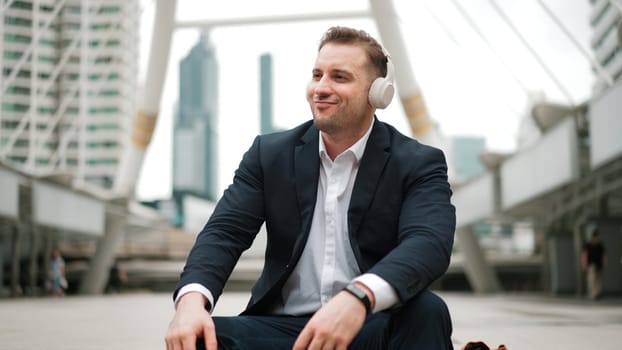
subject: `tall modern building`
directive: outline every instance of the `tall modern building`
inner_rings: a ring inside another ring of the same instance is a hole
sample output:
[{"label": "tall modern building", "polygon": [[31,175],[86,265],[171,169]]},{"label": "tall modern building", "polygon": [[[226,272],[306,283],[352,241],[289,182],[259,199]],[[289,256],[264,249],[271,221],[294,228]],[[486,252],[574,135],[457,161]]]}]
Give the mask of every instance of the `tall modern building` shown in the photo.
[{"label": "tall modern building", "polygon": [[473,136],[456,136],[451,138],[451,151],[452,153],[455,181],[460,183],[483,174],[485,169],[480,159],[480,154],[484,152],[486,147],[485,139],[483,137]]},{"label": "tall modern building", "polygon": [[34,176],[70,175],[75,181],[109,187],[113,183],[132,117],[135,112],[138,64],[139,0],[108,0],[104,1],[72,0],[40,0],[22,1],[2,1],[0,29],[0,106],[0,162]]},{"label": "tall modern building", "polygon": [[207,200],[214,201],[218,198],[217,189],[217,176],[216,172],[218,136],[217,132],[218,92],[218,64],[215,54],[215,50],[209,39],[209,34],[206,32],[201,34],[199,41],[190,51],[180,64],[179,101],[174,126],[173,175],[173,194],[180,210],[181,209],[183,196],[189,194]]},{"label": "tall modern building", "polygon": [[272,106],[273,98],[273,64],[272,55],[268,53],[261,55],[259,59],[260,77],[260,133],[263,134],[271,133],[276,131],[273,124],[273,110]]},{"label": "tall modern building", "polygon": [[[621,80],[622,74],[622,6],[619,1],[599,0],[590,0],[592,7],[589,19],[593,30],[592,32],[591,45],[597,61],[611,77],[615,81]],[[594,90],[595,95],[598,95],[607,88],[607,84],[602,76],[597,75]]]}]

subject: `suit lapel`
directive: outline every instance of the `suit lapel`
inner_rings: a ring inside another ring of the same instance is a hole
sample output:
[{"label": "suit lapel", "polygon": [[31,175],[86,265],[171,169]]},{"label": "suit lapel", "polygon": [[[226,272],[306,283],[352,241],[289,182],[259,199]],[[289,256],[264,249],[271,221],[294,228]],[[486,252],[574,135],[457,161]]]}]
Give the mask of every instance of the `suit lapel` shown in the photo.
[{"label": "suit lapel", "polygon": [[311,125],[301,139],[301,144],[295,147],[295,152],[294,167],[296,183],[296,191],[302,226],[302,233],[295,244],[294,251],[294,256],[299,255],[298,250],[302,251],[310,229],[313,214],[317,197],[317,190],[319,175],[320,164],[319,155],[319,131],[315,126]]},{"label": "suit lapel", "polygon": [[361,223],[362,219],[367,211],[375,195],[378,183],[386,163],[390,155],[390,149],[389,134],[386,126],[376,119],[371,133],[366,146],[365,151],[360,163],[352,194],[348,212],[348,227],[350,236],[353,237],[356,233]]}]

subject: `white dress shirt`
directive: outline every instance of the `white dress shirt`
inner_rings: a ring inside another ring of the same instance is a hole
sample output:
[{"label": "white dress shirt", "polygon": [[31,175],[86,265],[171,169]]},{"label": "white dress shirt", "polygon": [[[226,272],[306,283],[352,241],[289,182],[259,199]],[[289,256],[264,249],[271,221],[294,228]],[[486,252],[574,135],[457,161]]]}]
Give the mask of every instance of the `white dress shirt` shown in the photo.
[{"label": "white dress shirt", "polygon": [[[386,309],[396,304],[399,300],[395,291],[386,281],[374,274],[361,274],[350,244],[348,230],[347,213],[354,184],[362,156],[373,125],[373,120],[365,135],[349,148],[337,156],[333,162],[328,155],[320,131],[319,154],[321,162],[316,204],[308,240],[298,263],[283,287],[280,301],[271,313],[287,315],[301,315],[313,313],[326,303],[350,282],[357,281],[369,288],[374,294],[375,301],[374,312]],[[213,294],[204,286],[192,283],[181,288],[176,301],[184,294],[193,291],[202,292],[213,306]]]}]

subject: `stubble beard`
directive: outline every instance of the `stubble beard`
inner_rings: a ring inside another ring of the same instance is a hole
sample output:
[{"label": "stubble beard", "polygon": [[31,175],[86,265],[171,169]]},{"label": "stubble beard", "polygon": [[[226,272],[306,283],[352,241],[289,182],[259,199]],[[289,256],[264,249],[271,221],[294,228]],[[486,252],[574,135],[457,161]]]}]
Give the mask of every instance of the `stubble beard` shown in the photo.
[{"label": "stubble beard", "polygon": [[325,118],[318,118],[315,114],[314,117],[314,124],[318,129],[324,133],[330,134],[335,131],[338,130],[336,123],[328,118],[324,117]]},{"label": "stubble beard", "polygon": [[313,107],[311,107],[313,117],[314,125],[321,131],[325,133],[330,134],[338,130],[339,129],[338,116],[334,113],[329,115],[317,116],[323,114],[318,111]]}]

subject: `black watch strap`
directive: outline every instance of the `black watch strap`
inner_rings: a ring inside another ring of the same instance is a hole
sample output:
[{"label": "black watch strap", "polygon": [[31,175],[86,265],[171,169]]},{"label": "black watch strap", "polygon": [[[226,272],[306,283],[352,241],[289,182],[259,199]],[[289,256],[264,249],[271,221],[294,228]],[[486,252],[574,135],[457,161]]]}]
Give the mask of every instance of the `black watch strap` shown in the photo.
[{"label": "black watch strap", "polygon": [[372,310],[371,309],[371,303],[367,295],[363,289],[359,287],[354,284],[351,283],[346,286],[343,290],[348,292],[356,297],[362,302],[365,307],[367,314],[370,314]]}]

